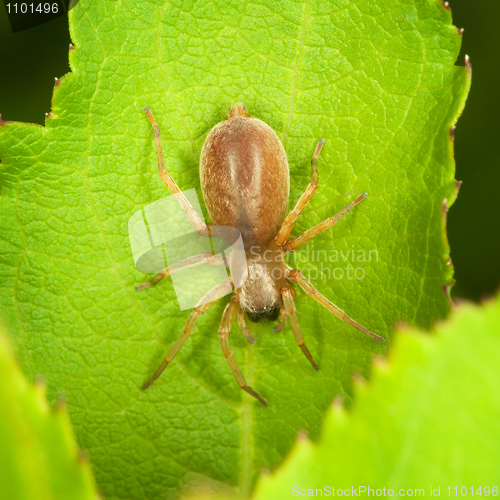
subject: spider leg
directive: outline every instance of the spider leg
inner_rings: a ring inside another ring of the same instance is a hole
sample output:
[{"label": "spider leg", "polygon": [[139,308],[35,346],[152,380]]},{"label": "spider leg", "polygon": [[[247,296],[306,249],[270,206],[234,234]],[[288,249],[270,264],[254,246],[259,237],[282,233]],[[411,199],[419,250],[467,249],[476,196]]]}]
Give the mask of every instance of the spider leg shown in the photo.
[{"label": "spider leg", "polygon": [[352,208],[358,204],[368,196],[368,193],[364,192],[333,217],[329,218],[312,228],[306,231],[299,236],[289,241],[285,246],[285,251],[293,251],[308,242],[310,239],[333,226],[348,213],[352,210]]},{"label": "spider leg", "polygon": [[187,321],[184,329],[182,333],[175,343],[170,349],[159,367],[154,374],[141,388],[143,390],[147,389],[161,374],[172,360],[173,360],[193,331],[198,317],[204,314],[210,306],[214,304],[218,299],[210,301],[211,294],[218,294],[220,285],[217,285],[208,292],[198,303],[191,313]]},{"label": "spider leg", "polygon": [[163,279],[183,269],[205,263],[217,267],[225,266],[223,258],[220,254],[214,255],[207,251],[206,253],[202,253],[195,256],[191,256],[170,266],[161,272],[154,278],[148,282],[135,286],[136,291],[139,291],[149,287],[153,286]]},{"label": "spider leg", "polygon": [[286,313],[290,321],[291,327],[297,343],[315,370],[319,370],[319,367],[313,359],[311,354],[305,343],[297,318],[294,303],[292,288],[288,286],[286,286],[281,289],[281,293],[283,298],[283,302]]},{"label": "spider leg", "polygon": [[160,281],[170,275],[169,269],[168,268],[156,275],[153,279],[149,281],[135,286],[135,291],[140,291],[155,285]]},{"label": "spider leg", "polygon": [[205,236],[210,236],[210,229],[199,216],[177,185],[175,181],[170,174],[165,168],[159,128],[149,107],[145,106],[143,109],[154,130],[159,175],[170,191],[178,200],[188,219],[199,234]]},{"label": "spider leg", "polygon": [[386,340],[382,337],[370,331],[366,328],[352,319],[343,311],[318,292],[315,288],[304,276],[298,269],[293,270],[289,269],[290,273],[288,279],[298,284],[303,289],[306,294],[310,296],[333,314],[355,328],[380,342],[385,342]]},{"label": "spider leg", "polygon": [[240,309],[238,313],[237,320],[240,327],[244,336],[245,336],[250,344],[255,344],[256,340],[250,333],[246,326],[244,315],[245,314],[243,309]]},{"label": "spider leg", "polygon": [[228,303],[223,314],[219,331],[219,335],[222,351],[240,388],[241,388],[252,396],[259,400],[264,406],[268,405],[267,401],[262,398],[258,393],[248,386],[242,373],[234,357],[228,341],[228,337],[231,327],[231,325],[239,310],[240,306],[236,297],[233,297],[232,301]]},{"label": "spider leg", "polygon": [[325,139],[320,139],[317,144],[311,163],[312,171],[312,177],[311,181],[292,210],[288,215],[282,225],[275,239],[276,245],[283,246],[288,240],[294,224],[301,212],[313,196],[317,189],[318,185],[318,176],[317,161]]},{"label": "spider leg", "polygon": [[198,317],[205,313],[208,308],[214,303],[204,304],[198,307],[195,307],[191,313],[188,319],[184,329],[181,335],[170,349],[159,367],[154,374],[140,389],[145,390],[158,378],[168,365],[175,357],[178,352],[182,347],[193,331]]},{"label": "spider leg", "polygon": [[284,327],[286,321],[287,313],[286,315],[286,310],[283,304],[280,307],[280,320],[279,322],[272,330],[274,334],[280,333]]}]

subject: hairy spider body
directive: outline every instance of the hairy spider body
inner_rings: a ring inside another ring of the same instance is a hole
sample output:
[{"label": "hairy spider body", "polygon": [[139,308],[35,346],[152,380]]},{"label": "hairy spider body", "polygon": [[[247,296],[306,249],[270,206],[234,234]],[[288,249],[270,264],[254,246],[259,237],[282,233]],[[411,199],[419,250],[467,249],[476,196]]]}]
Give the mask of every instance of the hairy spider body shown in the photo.
[{"label": "hairy spider body", "polygon": [[[222,317],[219,335],[222,351],[240,387],[265,405],[266,401],[247,384],[229,346],[228,337],[233,322],[236,317],[243,333],[251,344],[256,342],[245,326],[245,312],[250,321],[275,320],[280,316],[280,322],[272,331],[280,332],[288,318],[297,343],[313,367],[319,369],[305,343],[298,321],[294,304],[295,292],[291,284],[297,284],[310,296],[335,315],[364,333],[379,341],[386,341],[353,320],[316,290],[299,270],[290,268],[284,261],[284,255],[299,248],[313,237],[334,225],[367,196],[364,192],[335,215],[293,239],[289,237],[295,221],[318,188],[317,160],[324,142],[319,140],[311,162],[312,180],[290,213],[286,216],[289,193],[289,169],[285,151],[276,133],[261,120],[250,117],[242,103],[231,106],[227,120],[216,125],[209,133],[203,145],[200,160],[200,177],[203,196],[213,226],[229,226],[240,230],[246,254],[248,277],[241,287],[237,288]],[[161,146],[159,128],[147,106],[144,110],[154,129],[160,177],[178,200],[196,231],[205,236],[210,235],[210,228],[199,217],[165,168]],[[196,321],[215,301],[211,290],[192,312],[181,335],[168,352],[163,362],[150,380],[143,385],[144,390],[157,378],[173,359],[194,329]],[[173,265],[151,281],[136,288],[147,288],[180,269],[210,260],[210,256],[201,255]]]},{"label": "hairy spider body", "polygon": [[252,321],[264,319],[277,320],[281,299],[280,289],[285,285],[285,268],[281,250],[273,241],[285,218],[289,195],[289,169],[285,151],[276,133],[262,120],[250,118],[242,104],[231,107],[227,120],[216,125],[209,133],[204,143],[200,158],[200,177],[203,196],[213,225],[234,227],[240,230],[247,258],[248,277],[243,286],[234,291],[241,307]]}]

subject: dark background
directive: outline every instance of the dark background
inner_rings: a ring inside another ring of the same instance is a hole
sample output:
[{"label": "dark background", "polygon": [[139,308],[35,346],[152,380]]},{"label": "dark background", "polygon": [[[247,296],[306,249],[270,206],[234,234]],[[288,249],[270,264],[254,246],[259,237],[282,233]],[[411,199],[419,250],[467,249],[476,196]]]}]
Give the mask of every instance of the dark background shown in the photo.
[{"label": "dark background", "polygon": [[[452,291],[453,296],[477,300],[492,294],[498,289],[500,282],[500,172],[499,124],[500,118],[500,38],[499,34],[500,14],[500,3],[486,0],[450,0],[455,27],[464,29],[463,44],[457,64],[464,65],[464,54],[470,55],[473,71],[472,88],[463,114],[458,123],[455,138],[456,179],[463,181],[458,198],[448,214],[448,234],[455,271],[456,284]],[[68,60],[69,36],[66,15],[42,25],[13,34],[9,26],[6,10],[2,2],[0,6],[0,112],[5,121],[20,121],[44,124],[45,113],[50,111],[54,79],[69,72]]]}]

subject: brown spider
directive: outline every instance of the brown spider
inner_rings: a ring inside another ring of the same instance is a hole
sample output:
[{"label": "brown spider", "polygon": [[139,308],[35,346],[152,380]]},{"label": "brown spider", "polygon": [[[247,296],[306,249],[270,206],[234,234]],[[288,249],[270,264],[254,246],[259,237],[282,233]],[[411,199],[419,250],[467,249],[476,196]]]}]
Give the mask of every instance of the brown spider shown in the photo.
[{"label": "brown spider", "polygon": [[[298,322],[294,305],[295,290],[289,284],[298,284],[306,293],[339,318],[378,341],[385,342],[383,338],[373,333],[352,319],[315,289],[299,270],[290,268],[283,260],[284,253],[295,251],[316,235],[333,226],[368,195],[364,192],[338,213],[295,238],[290,239],[291,230],[300,213],[313,196],[318,186],[317,162],[324,140],[319,140],[312,159],[312,180],[291,212],[285,218],[289,194],[289,169],[285,151],[276,133],[260,119],[250,117],[242,103],[231,106],[226,120],[216,125],[207,136],[200,156],[200,176],[203,195],[212,224],[205,225],[164,166],[159,128],[148,106],[144,110],[154,129],[159,171],[159,176],[178,200],[189,220],[198,233],[209,237],[211,226],[227,226],[237,228],[241,233],[248,265],[248,278],[241,287],[234,290],[234,295],[223,312],[219,332],[222,351],[240,387],[265,405],[266,401],[248,385],[234,357],[228,341],[231,326],[236,316],[243,333],[250,343],[255,342],[246,328],[244,314],[253,322],[281,319],[273,331],[281,331],[288,316],[297,343],[315,370],[320,370],[306,345]],[[216,300],[210,301],[211,290],[191,312],[181,336],[170,349],[160,367],[142,389],[149,387],[173,359],[193,331],[197,320]],[[153,280],[136,288],[145,289],[182,268],[210,261],[211,255],[203,254],[175,264],[156,276]]]}]

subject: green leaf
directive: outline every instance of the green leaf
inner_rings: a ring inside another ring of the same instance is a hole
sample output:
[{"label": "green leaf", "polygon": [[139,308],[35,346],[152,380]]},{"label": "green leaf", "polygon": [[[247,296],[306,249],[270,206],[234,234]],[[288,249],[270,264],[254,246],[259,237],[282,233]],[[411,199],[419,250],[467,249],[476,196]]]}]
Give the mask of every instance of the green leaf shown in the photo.
[{"label": "green leaf", "polygon": [[55,88],[52,111],[44,127],[11,122],[0,127],[1,180],[0,217],[0,312],[15,335],[24,371],[32,378],[41,373],[47,380],[50,399],[64,392],[80,446],[88,449],[100,489],[107,498],[173,498],[196,482],[209,482],[212,489],[236,488],[246,496],[262,467],[275,468],[289,451],[300,428],[317,438],[323,416],[336,394],[351,400],[353,370],[368,376],[370,357],[386,348],[331,315],[298,290],[297,313],[307,343],[322,372],[314,372],[297,346],[289,328],[274,336],[270,324],[251,325],[258,344],[250,347],[235,325],[229,340],[248,383],[271,403],[266,409],[240,391],[221,353],[217,333],[224,299],[199,320],[196,330],[172,364],[148,392],[139,391],[182,330],[189,313],[179,311],[170,279],[140,294],[133,287],[150,278],[134,269],[128,235],[128,219],[138,210],[169,193],[158,177],[152,128],[140,108],[147,104],[153,110],[162,131],[166,164],[181,189],[198,188],[198,158],[205,135],[224,117],[229,105],[242,101],[251,113],[273,127],[285,145],[291,169],[291,207],[310,181],[310,160],[319,137],[327,139],[319,160],[319,189],[293,231],[297,234],[336,213],[363,190],[371,195],[334,228],[317,237],[288,261],[306,271],[319,290],[360,323],[388,339],[397,318],[426,328],[450,309],[440,286],[451,281],[452,268],[447,263],[449,250],[443,234],[442,203],[455,197],[450,131],[463,106],[469,83],[466,69],[454,65],[461,43],[448,10],[435,0],[360,2],[199,2],[167,3],[148,1],[94,2],[82,0],[70,11],[70,28],[75,47],[70,53],[71,72]]},{"label": "green leaf", "polygon": [[86,500],[98,498],[89,466],[84,456],[79,453],[70,426],[69,420],[63,404],[59,403],[52,412],[45,398],[45,388],[43,383],[39,382],[34,386],[28,384],[14,360],[2,327],[0,329],[0,498],[12,500]]},{"label": "green leaf", "polygon": [[462,305],[449,320],[438,325],[433,337],[413,329],[404,329],[397,339],[396,345],[387,362],[376,363],[371,383],[356,388],[356,400],[350,412],[337,405],[328,413],[320,442],[316,445],[305,439],[300,440],[283,468],[272,477],[262,478],[254,498],[260,500],[290,497],[293,486],[308,490],[328,486],[342,489],[362,486],[374,488],[386,488],[386,495],[400,496],[399,489],[423,489],[426,497],[439,487],[442,497],[472,496],[471,486],[475,495],[497,496],[500,477],[500,302],[499,298],[482,306]]}]

